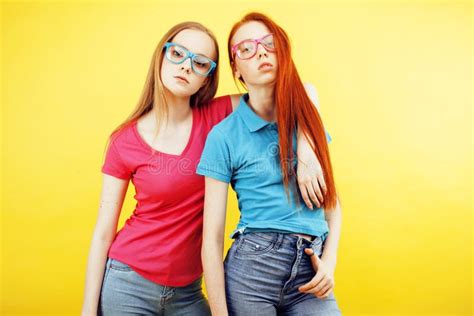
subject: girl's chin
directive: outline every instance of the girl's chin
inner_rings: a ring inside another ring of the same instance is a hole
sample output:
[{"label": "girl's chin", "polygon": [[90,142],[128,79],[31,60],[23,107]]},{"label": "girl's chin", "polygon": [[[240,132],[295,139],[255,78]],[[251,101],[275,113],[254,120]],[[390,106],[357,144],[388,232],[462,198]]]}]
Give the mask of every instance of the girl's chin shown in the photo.
[{"label": "girl's chin", "polygon": [[273,80],[260,80],[250,83],[249,84],[249,85],[258,86],[262,87],[263,86],[273,87],[275,83],[275,79],[271,79]]},{"label": "girl's chin", "polygon": [[180,97],[189,97],[195,93],[190,87],[184,87],[186,86],[171,84],[173,85],[167,85],[165,86],[168,91],[175,96]]},{"label": "girl's chin", "polygon": [[269,73],[265,74],[260,74],[256,75],[252,78],[253,80],[247,82],[251,85],[256,85],[260,86],[265,85],[273,85],[275,82],[276,78],[275,74],[272,74]]}]

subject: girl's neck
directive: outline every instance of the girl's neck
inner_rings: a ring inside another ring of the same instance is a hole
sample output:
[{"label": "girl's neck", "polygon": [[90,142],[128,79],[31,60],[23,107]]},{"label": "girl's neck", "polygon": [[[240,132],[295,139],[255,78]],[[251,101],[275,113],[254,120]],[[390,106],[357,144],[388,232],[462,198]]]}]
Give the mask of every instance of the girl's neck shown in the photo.
[{"label": "girl's neck", "polygon": [[275,121],[275,109],[274,90],[274,86],[269,87],[267,86],[254,86],[250,87],[248,92],[249,96],[248,104],[255,112],[255,113],[265,120],[271,122]]},{"label": "girl's neck", "polygon": [[168,90],[165,87],[165,96],[167,104],[168,110],[168,124],[175,125],[180,124],[180,123],[188,120],[192,112],[190,104],[190,97],[181,97],[174,95]]},{"label": "girl's neck", "polygon": [[[178,129],[180,129],[187,123],[192,122],[192,109],[190,106],[190,97],[177,97],[165,88],[164,91],[168,109],[168,119],[159,118],[155,105],[152,110],[141,118],[141,128],[148,131],[154,135],[153,139],[157,137],[157,135]],[[158,121],[160,122],[158,127]]]}]

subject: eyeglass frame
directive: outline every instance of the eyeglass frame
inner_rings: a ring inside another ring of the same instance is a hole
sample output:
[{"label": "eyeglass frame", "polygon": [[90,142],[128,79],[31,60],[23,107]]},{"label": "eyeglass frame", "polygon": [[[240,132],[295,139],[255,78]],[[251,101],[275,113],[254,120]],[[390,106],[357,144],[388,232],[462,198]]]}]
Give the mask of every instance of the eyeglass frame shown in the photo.
[{"label": "eyeglass frame", "polygon": [[[246,39],[241,41],[237,43],[232,46],[231,50],[233,54],[233,59],[235,59],[235,55],[236,55],[242,60],[246,60],[254,57],[256,54],[258,50],[258,44],[261,44],[265,49],[268,53],[268,51],[273,52],[275,51],[275,49],[271,50],[268,49],[263,42],[264,41],[262,40],[271,35],[273,36],[274,34],[272,33],[270,33],[258,39]],[[237,46],[247,41],[250,41],[256,43],[255,46],[255,51],[253,55],[247,58],[242,58],[237,54],[236,53]]]},{"label": "eyeglass frame", "polygon": [[[193,53],[181,45],[172,42],[168,42],[164,44],[165,49],[166,49],[165,53],[165,57],[171,62],[175,64],[181,64],[189,58],[191,59],[191,67],[194,73],[201,76],[206,77],[212,74],[212,73],[215,69],[217,67],[217,63],[211,59],[203,55]],[[193,59],[195,56],[202,57],[210,61],[211,66],[208,71],[204,74],[202,74],[198,72],[194,69]],[[182,61],[178,62],[169,59],[167,55],[168,49],[173,46],[177,46],[184,50],[186,54]]]}]

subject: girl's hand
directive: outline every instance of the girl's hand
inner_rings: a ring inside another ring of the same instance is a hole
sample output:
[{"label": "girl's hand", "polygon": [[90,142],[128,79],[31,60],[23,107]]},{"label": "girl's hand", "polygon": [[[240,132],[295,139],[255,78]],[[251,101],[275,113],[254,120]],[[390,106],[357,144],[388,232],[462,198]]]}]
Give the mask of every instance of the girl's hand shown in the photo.
[{"label": "girl's hand", "polygon": [[333,290],[335,285],[334,278],[334,269],[335,267],[329,264],[325,263],[315,254],[311,248],[306,248],[305,253],[311,257],[312,264],[316,274],[309,282],[299,287],[299,291],[305,293],[312,294],[321,299],[327,298]]},{"label": "girl's hand", "polygon": [[297,179],[299,188],[303,199],[308,208],[313,209],[313,202],[319,209],[324,201],[323,193],[325,195],[327,191],[322,168],[319,161],[307,141],[302,141],[298,143],[297,152],[298,161],[297,170]]}]

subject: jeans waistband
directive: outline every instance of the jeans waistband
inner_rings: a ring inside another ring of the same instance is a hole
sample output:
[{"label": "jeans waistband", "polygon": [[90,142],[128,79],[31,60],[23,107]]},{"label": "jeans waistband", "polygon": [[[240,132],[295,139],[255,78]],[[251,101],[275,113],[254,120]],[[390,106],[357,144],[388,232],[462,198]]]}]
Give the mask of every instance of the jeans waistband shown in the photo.
[{"label": "jeans waistband", "polygon": [[313,240],[311,241],[296,235],[292,235],[292,233],[270,232],[243,232],[245,233],[236,232],[238,233],[233,237],[237,239],[242,236],[246,236],[250,237],[254,235],[267,240],[273,241],[279,245],[284,244],[297,244],[295,243],[305,244],[309,246],[315,246],[322,245],[327,238],[328,232],[327,232],[320,236],[315,236]]}]

